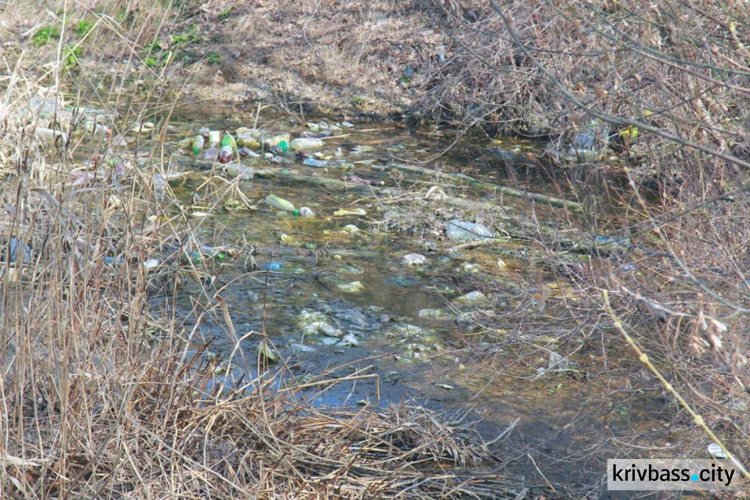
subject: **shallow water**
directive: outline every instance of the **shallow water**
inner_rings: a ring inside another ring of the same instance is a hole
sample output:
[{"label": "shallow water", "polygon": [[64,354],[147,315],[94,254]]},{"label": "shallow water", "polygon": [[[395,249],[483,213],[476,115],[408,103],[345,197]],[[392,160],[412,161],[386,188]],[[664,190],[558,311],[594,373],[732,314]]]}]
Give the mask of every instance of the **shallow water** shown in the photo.
[{"label": "shallow water", "polygon": [[[457,214],[436,204],[434,214],[415,213],[429,221],[410,224],[410,195],[398,199],[356,184],[341,188],[269,178],[205,184],[212,166],[180,154],[172,159],[171,171],[192,172],[169,185],[188,212],[200,210],[211,215],[187,220],[196,243],[211,247],[224,245],[239,250],[233,257],[209,258],[195,266],[202,274],[183,271],[174,295],[178,314],[196,346],[211,341],[209,355],[226,362],[235,347],[235,338],[215,305],[217,294],[227,305],[237,338],[254,331],[241,344],[254,377],[256,353],[264,333],[301,383],[319,375],[340,381],[319,393],[320,385],[307,390],[319,405],[389,404],[412,398],[430,408],[468,414],[485,440],[491,440],[518,418],[514,432],[493,447],[506,473],[529,486],[547,487],[547,482],[573,488],[596,483],[605,470],[601,460],[615,456],[610,437],[645,429],[636,442],[668,445],[668,428],[657,418],[661,400],[644,393],[618,399],[618,382],[613,378],[562,373],[537,376],[549,361],[543,354],[530,361],[502,341],[503,334],[482,327],[499,321],[472,321],[464,312],[490,318],[496,306],[511,307],[553,282],[564,287],[545,268],[514,257],[536,252],[532,241],[513,241],[497,245],[447,252],[455,244],[444,236],[445,222]],[[340,179],[351,174],[422,194],[438,181],[387,167],[396,162],[427,160],[448,148],[454,138],[394,127],[358,123],[325,141],[324,154],[333,155],[339,147],[346,166],[305,167],[289,153],[281,165],[260,161],[254,167],[311,177]],[[560,187],[524,164],[517,170],[485,152],[490,145],[477,140],[461,142],[454,151],[427,166],[560,197]],[[501,204],[511,213],[553,225],[562,220],[575,222],[579,216],[517,199],[477,192],[455,182],[439,182],[454,195]],[[232,118],[204,117],[198,122],[173,121],[170,144],[195,134],[199,125],[221,130],[254,123],[254,116]],[[311,219],[280,215],[263,201],[270,192],[311,209],[317,214]],[[489,303],[459,304],[455,299],[474,290],[492,291]],[[239,199],[239,191],[250,201],[251,209],[224,211],[228,197]],[[304,328],[321,319],[340,332],[334,337]],[[416,268],[402,264],[404,254],[423,253],[428,263]],[[600,358],[593,350],[581,372],[596,373]],[[271,129],[298,133],[305,129],[276,119]],[[556,320],[537,304],[529,310],[540,312],[535,321],[549,325]],[[334,216],[336,210],[362,208],[367,215]],[[170,303],[172,295],[154,296],[154,307]],[[538,145],[526,143],[515,148],[525,154]],[[423,310],[441,310],[443,318],[433,318]],[[360,230],[352,235],[341,230],[349,224]],[[362,145],[373,146],[371,151],[356,153]],[[233,377],[241,378],[242,369],[235,366]],[[513,149],[515,143],[508,139],[502,146]],[[526,327],[509,323],[508,330]],[[497,267],[500,257],[508,267]],[[189,208],[198,199],[199,208]]]}]

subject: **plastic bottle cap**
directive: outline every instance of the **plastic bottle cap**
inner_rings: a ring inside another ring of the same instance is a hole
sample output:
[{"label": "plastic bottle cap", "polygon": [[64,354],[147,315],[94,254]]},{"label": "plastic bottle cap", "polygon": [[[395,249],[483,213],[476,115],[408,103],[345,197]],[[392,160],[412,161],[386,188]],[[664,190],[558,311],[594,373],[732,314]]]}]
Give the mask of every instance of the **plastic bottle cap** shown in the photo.
[{"label": "plastic bottle cap", "polygon": [[300,214],[299,210],[295,209],[292,213],[294,217],[298,217]]},{"label": "plastic bottle cap", "polygon": [[288,145],[287,141],[280,141],[278,145],[279,149],[283,151],[287,151],[288,149]]}]

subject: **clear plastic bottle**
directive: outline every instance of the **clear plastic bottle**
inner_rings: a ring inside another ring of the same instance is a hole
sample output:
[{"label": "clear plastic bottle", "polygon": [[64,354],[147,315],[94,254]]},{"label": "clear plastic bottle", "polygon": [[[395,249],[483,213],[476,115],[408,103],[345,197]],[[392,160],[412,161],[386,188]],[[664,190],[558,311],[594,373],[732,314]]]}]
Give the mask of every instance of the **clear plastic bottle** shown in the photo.
[{"label": "clear plastic bottle", "polygon": [[298,151],[302,151],[322,148],[324,144],[322,140],[318,138],[298,138],[293,140],[289,146],[291,150]]},{"label": "clear plastic bottle", "polygon": [[221,132],[219,131],[209,131],[207,135],[209,145],[212,146],[218,146],[221,141]]},{"label": "clear plastic bottle", "polygon": [[205,139],[202,135],[198,135],[192,140],[191,145],[194,156],[198,156],[203,148],[205,143]]}]

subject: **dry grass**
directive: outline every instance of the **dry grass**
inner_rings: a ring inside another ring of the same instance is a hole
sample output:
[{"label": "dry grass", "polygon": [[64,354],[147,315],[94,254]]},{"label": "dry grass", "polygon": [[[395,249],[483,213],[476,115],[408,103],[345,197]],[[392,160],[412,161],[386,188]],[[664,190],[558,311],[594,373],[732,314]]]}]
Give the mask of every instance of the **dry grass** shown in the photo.
[{"label": "dry grass", "polygon": [[[470,447],[427,411],[401,407],[384,413],[328,414],[312,408],[292,394],[271,391],[287,374],[267,374],[248,383],[246,393],[208,393],[211,366],[203,366],[169,320],[148,308],[149,283],[173,280],[173,268],[148,275],[141,265],[161,240],[187,240],[176,219],[157,218],[175,207],[155,195],[153,178],[164,163],[156,148],[143,169],[124,151],[85,186],[70,187],[72,170],[94,171],[81,163],[88,152],[103,152],[105,147],[75,133],[68,149],[51,148],[34,139],[37,126],[81,131],[80,117],[61,114],[63,89],[70,102],[107,99],[120,116],[104,118],[116,135],[170,107],[183,81],[204,102],[269,100],[297,115],[314,108],[364,113],[411,109],[412,116],[495,132],[552,138],[549,160],[560,161],[576,132],[608,122],[623,182],[611,186],[610,166],[597,163],[570,184],[593,176],[624,201],[615,220],[588,213],[591,234],[629,235],[641,249],[576,269],[558,259],[561,242],[539,238],[532,264],[575,284],[575,301],[565,294],[521,293],[508,310],[476,320],[494,331],[513,324],[520,335],[511,340],[533,351],[533,336],[602,337],[603,352],[612,347],[599,291],[609,289],[617,314],[676,386],[743,459],[747,459],[746,394],[750,381],[747,365],[747,222],[750,216],[742,187],[748,162],[748,11],[744,2],[659,2],[642,9],[622,2],[513,1],[499,13],[483,2],[467,0],[455,11],[436,1],[217,2],[204,11],[197,2],[180,2],[177,16],[162,3],[131,1],[71,4],[67,11],[41,10],[29,2],[7,2],[1,20],[14,36],[3,43],[0,165],[4,174],[0,218],[6,243],[15,237],[34,248],[26,266],[3,261],[2,477],[3,492],[30,497],[280,496],[297,497],[411,496],[417,498],[499,491],[422,468],[425,463],[467,464],[487,456],[483,447]],[[434,216],[417,218],[394,209],[386,223],[426,236],[439,232]],[[555,314],[576,326],[563,331],[534,322],[529,309]],[[31,41],[41,28],[57,26],[61,35],[37,47]],[[56,97],[58,106],[44,117],[28,103]],[[642,185],[656,187],[657,203],[639,200]],[[77,33],[74,26],[83,19],[96,23],[89,33]],[[411,83],[400,82],[406,65],[416,68]],[[115,269],[104,258],[121,256],[125,261]],[[442,208],[445,217],[461,214],[453,208]],[[65,57],[79,45],[81,58]]]},{"label": "dry grass", "polygon": [[[4,76],[0,160],[4,188],[0,192],[3,259],[0,271],[2,294],[0,365],[0,491],[4,498],[337,498],[496,498],[506,489],[495,476],[460,472],[487,463],[491,456],[469,425],[408,404],[386,408],[366,407],[356,412],[316,407],[310,402],[338,380],[322,375],[301,388],[287,369],[268,370],[266,366],[244,367],[241,382],[219,377],[203,346],[191,344],[192,333],[181,331],[170,312],[154,307],[152,298],[176,285],[180,249],[154,271],[143,266],[166,242],[189,242],[192,234],[184,228],[185,214],[158,181],[166,162],[160,155],[167,118],[156,124],[152,151],[134,153],[132,145],[142,141],[126,130],[172,105],[158,89],[171,67],[147,68],[141,46],[161,30],[169,11],[122,3],[98,17],[100,22],[88,36],[97,41],[91,60],[67,63],[51,43],[40,47],[21,45],[12,49],[19,64]],[[94,94],[107,95],[106,116],[81,115],[86,81],[94,87]],[[98,138],[84,132],[89,119],[113,131]],[[36,16],[20,2],[6,8],[7,16]],[[122,83],[138,79],[144,83],[136,94],[117,91]],[[101,75],[89,70],[111,62],[115,75]],[[123,52],[101,49],[101,44],[116,44]],[[136,18],[116,21],[127,8]],[[61,34],[58,49],[73,40]],[[123,56],[129,69],[118,72]],[[122,136],[132,141],[128,147],[119,144]],[[88,40],[78,40],[89,51]]]}]

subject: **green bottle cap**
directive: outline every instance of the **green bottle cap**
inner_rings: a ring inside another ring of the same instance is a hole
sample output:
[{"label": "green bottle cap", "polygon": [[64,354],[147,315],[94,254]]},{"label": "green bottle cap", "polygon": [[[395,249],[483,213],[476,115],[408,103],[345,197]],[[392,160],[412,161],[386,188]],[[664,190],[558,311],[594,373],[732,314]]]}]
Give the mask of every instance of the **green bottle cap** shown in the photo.
[{"label": "green bottle cap", "polygon": [[288,150],[288,145],[287,141],[280,141],[278,145],[279,149],[285,152]]},{"label": "green bottle cap", "polygon": [[298,217],[300,214],[299,210],[295,209],[292,213],[294,217]]}]

